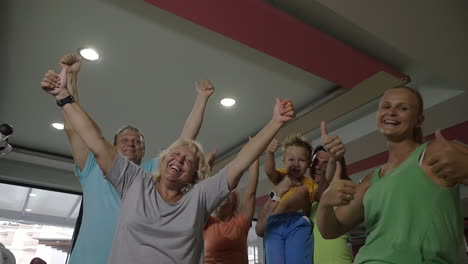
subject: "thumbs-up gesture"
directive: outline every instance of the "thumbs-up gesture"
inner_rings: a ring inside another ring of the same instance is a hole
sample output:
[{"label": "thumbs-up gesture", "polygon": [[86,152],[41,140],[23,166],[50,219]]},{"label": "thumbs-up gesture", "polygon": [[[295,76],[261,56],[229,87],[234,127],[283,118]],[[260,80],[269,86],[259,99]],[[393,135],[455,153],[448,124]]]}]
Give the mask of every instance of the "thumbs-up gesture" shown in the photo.
[{"label": "thumbs-up gesture", "polygon": [[267,152],[270,152],[268,153],[274,154],[277,150],[278,149],[280,144],[279,143],[277,139],[275,138],[273,138],[273,139],[270,143],[267,148]]},{"label": "thumbs-up gesture", "polygon": [[59,61],[59,64],[61,68],[61,72],[58,74],[53,70],[49,70],[44,76],[41,82],[41,88],[49,94],[55,96],[58,100],[71,94],[68,90],[67,83],[68,78],[67,74],[76,74],[80,70],[81,64],[81,58],[72,53],[64,55]]},{"label": "thumbs-up gesture", "polygon": [[291,101],[292,100],[287,99],[283,101],[279,98],[276,98],[276,101],[273,113],[273,117],[272,120],[277,123],[278,123],[282,126],[283,125],[287,122],[293,119],[294,119],[295,115],[294,107]]},{"label": "thumbs-up gesture", "polygon": [[457,183],[468,184],[468,150],[463,151],[456,147],[455,143],[449,141],[437,130],[435,134],[435,139],[430,146],[432,150],[430,156],[426,158],[425,164],[434,174],[450,183]]},{"label": "thumbs-up gesture", "polygon": [[53,70],[49,70],[44,76],[40,83],[41,87],[45,92],[54,96],[59,93],[60,79],[59,74],[58,74]]},{"label": "thumbs-up gesture", "polygon": [[342,168],[340,162],[336,161],[336,169],[332,172],[328,169],[327,173],[334,173],[333,174],[333,178],[329,186],[326,191],[322,194],[320,202],[323,206],[330,206],[330,207],[346,205],[350,203],[354,199],[356,184],[351,181],[347,180],[341,180]]},{"label": "thumbs-up gesture", "polygon": [[327,124],[324,120],[321,123],[321,142],[322,146],[326,149],[332,159],[337,160],[341,159],[345,153],[345,147],[341,140],[338,136],[334,135],[329,135],[328,132],[327,128]]},{"label": "thumbs-up gesture", "polygon": [[69,91],[68,91],[66,86],[67,78],[66,69],[62,67],[62,71],[58,74],[53,70],[49,70],[44,76],[40,84],[43,91],[59,99],[65,98],[66,96],[70,95]]}]

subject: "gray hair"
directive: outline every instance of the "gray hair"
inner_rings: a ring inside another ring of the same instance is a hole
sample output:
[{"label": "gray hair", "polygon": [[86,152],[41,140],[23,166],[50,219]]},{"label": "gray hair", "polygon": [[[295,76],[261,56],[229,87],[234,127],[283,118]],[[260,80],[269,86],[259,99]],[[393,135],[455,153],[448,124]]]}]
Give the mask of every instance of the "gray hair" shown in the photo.
[{"label": "gray hair", "polygon": [[131,130],[136,132],[140,135],[142,144],[143,146],[143,152],[144,154],[145,146],[145,141],[144,136],[140,130],[136,127],[132,125],[128,124],[126,125],[125,125],[116,130],[116,131],[114,134],[114,142],[113,140],[114,147],[117,143],[117,139],[119,135],[123,132],[127,130]]}]

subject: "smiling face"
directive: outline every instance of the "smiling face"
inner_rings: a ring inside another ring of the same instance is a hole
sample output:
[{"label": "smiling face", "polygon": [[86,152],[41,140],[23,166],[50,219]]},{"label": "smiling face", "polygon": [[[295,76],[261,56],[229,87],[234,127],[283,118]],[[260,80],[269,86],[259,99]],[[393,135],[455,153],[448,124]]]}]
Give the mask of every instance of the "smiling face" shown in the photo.
[{"label": "smiling face", "polygon": [[311,175],[313,179],[316,183],[319,183],[321,174],[324,173],[328,163],[329,158],[329,154],[325,151],[321,150],[316,153],[313,161],[312,162],[311,171]]},{"label": "smiling face", "polygon": [[198,158],[194,152],[190,148],[186,146],[178,146],[171,150],[162,162],[161,172],[162,174],[161,182],[164,184],[168,184],[168,186],[172,186],[176,187],[185,186],[188,184],[193,183],[198,170]]},{"label": "smiling face", "polygon": [[183,193],[196,183],[205,178],[209,174],[210,168],[207,162],[201,145],[195,141],[180,138],[159,155],[158,169],[152,176],[155,183],[161,183],[165,188]]},{"label": "smiling face", "polygon": [[311,162],[311,156],[310,152],[303,147],[299,146],[292,145],[285,148],[283,156],[283,165],[287,170],[289,176],[298,179],[303,178]]},{"label": "smiling face", "polygon": [[415,141],[419,141],[417,133],[421,128],[424,118],[421,112],[421,105],[415,93],[406,88],[394,88],[386,91],[383,96],[380,102],[377,114],[377,125],[380,132],[389,140],[397,142],[410,139]]},{"label": "smiling face", "polygon": [[136,131],[129,129],[123,131],[116,136],[116,140],[115,145],[119,153],[120,153],[126,157],[131,161],[139,165],[144,154],[144,143],[140,134]]}]

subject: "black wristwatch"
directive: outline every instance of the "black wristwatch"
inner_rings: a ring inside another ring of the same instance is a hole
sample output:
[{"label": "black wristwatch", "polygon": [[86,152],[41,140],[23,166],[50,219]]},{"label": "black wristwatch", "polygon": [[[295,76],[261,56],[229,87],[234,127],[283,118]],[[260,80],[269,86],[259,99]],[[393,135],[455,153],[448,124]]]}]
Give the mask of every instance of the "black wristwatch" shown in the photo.
[{"label": "black wristwatch", "polygon": [[271,189],[268,195],[269,198],[273,201],[279,202],[281,198],[273,189]]},{"label": "black wristwatch", "polygon": [[59,107],[63,107],[66,104],[70,103],[75,102],[74,96],[70,95],[66,97],[56,101],[56,102]]}]

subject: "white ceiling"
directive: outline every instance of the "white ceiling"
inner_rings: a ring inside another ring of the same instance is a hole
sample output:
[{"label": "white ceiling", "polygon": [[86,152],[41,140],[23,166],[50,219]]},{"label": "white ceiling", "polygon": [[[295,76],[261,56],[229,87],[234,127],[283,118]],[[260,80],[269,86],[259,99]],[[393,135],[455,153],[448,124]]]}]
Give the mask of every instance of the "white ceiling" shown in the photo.
[{"label": "white ceiling", "polygon": [[[111,1],[57,1],[44,2],[18,1],[6,1],[12,5],[5,10],[7,29],[3,64],[6,69],[2,83],[2,99],[0,120],[11,123],[16,129],[11,143],[41,151],[69,155],[70,151],[65,136],[50,127],[50,123],[62,120],[60,113],[52,98],[40,91],[38,84],[44,73],[50,68],[57,69],[57,61],[65,52],[75,52],[78,48],[91,45],[101,52],[102,60],[96,63],[84,63],[79,82],[82,103],[109,138],[117,128],[127,123],[134,124],[143,130],[147,139],[147,156],[152,157],[178,137],[186,117],[190,111],[195,97],[194,84],[197,79],[209,78],[217,89],[207,108],[204,126],[199,139],[209,149],[219,148],[222,153],[244,141],[262,127],[271,115],[275,96],[291,97],[299,110],[334,88],[333,84],[184,20],[164,12],[142,1],[133,1],[127,4],[129,8],[121,8]],[[217,102],[224,97],[234,97],[239,103],[232,109],[225,109]],[[37,16],[47,8],[48,15]],[[220,140],[211,140],[215,135]]]},{"label": "white ceiling", "polygon": [[[205,121],[199,138],[206,150],[219,149],[221,160],[230,156],[251,135],[260,129],[270,117],[275,96],[292,98],[301,114],[307,114],[317,100],[336,91],[337,85],[160,9],[143,1],[105,0],[49,0],[43,1],[5,0],[0,3],[0,26],[2,39],[0,82],[0,123],[10,123],[16,129],[10,141],[16,151],[0,160],[0,178],[78,190],[79,186],[70,171],[70,150],[64,133],[51,128],[50,123],[61,120],[60,112],[53,99],[40,91],[39,81],[49,68],[57,69],[57,62],[61,55],[89,45],[99,50],[103,59],[96,63],[87,62],[83,64],[79,80],[82,104],[100,126],[109,140],[115,129],[129,122],[142,129],[147,140],[147,159],[156,156],[160,150],[176,139],[191,108],[195,96],[194,81],[209,77],[217,89],[206,110]],[[437,108],[447,116],[468,112],[464,103],[449,101],[466,94],[468,61],[464,51],[468,44],[468,18],[462,12],[467,10],[466,1],[404,0],[386,1],[364,0],[351,2],[319,0],[278,0],[268,2],[287,13],[410,76],[412,80],[410,85],[422,90],[428,110]],[[376,103],[369,98],[369,103],[339,118],[330,125],[349,144],[347,158],[350,163],[375,154],[384,150],[383,140],[376,135],[372,114]],[[447,121],[444,115],[439,115],[425,132],[430,133],[437,127],[443,128],[468,120],[465,116]],[[232,109],[221,108],[218,101],[227,96],[235,98],[239,103]],[[259,185],[259,194],[263,195],[270,186],[264,179]],[[309,132],[308,137],[315,140],[319,134],[310,126],[304,133]]]}]

